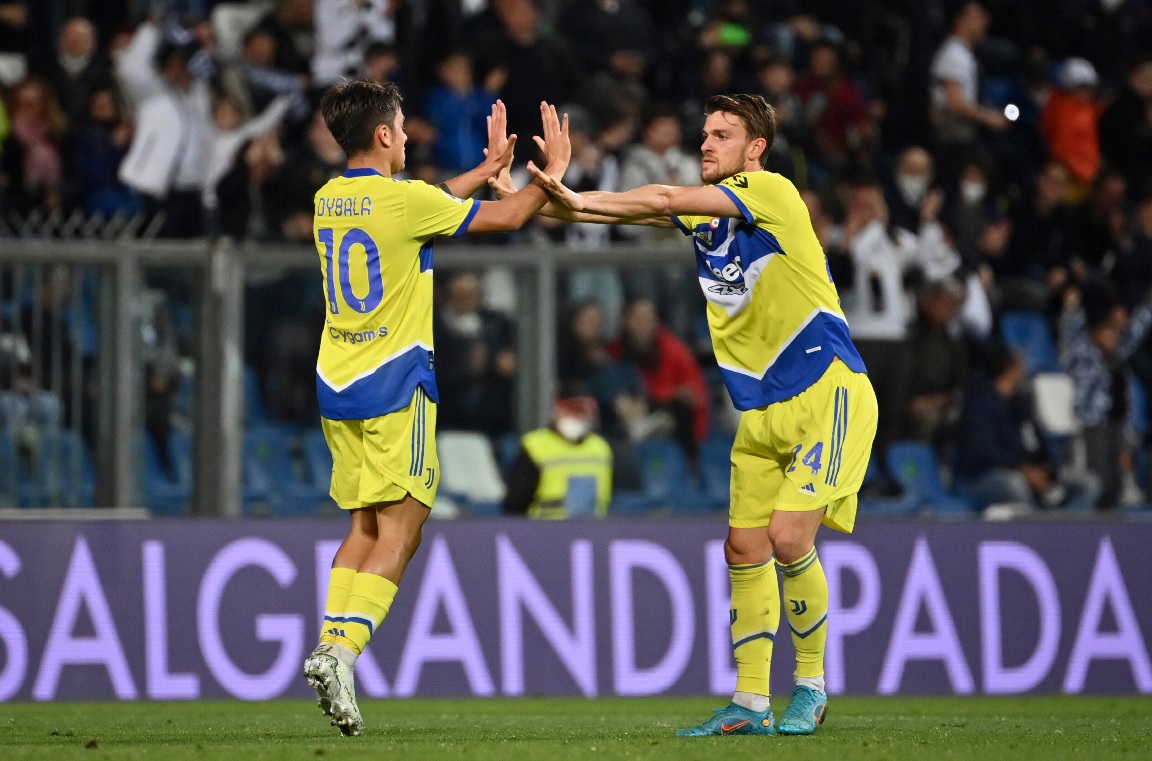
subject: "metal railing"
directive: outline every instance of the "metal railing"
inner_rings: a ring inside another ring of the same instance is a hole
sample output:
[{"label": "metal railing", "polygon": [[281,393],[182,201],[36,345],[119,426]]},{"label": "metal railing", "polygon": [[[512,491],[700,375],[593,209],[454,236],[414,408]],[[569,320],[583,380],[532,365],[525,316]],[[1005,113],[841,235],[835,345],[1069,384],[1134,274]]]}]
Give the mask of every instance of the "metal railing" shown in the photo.
[{"label": "metal railing", "polygon": [[[9,292],[0,291],[0,307],[11,313],[22,303],[27,314],[60,308],[91,311],[88,366],[72,351],[72,363],[48,364],[59,374],[88,374],[90,383],[69,384],[36,376],[29,381],[33,389],[76,395],[90,388],[90,399],[72,399],[72,416],[56,425],[73,442],[78,437],[91,446],[94,468],[94,504],[107,507],[138,506],[142,471],[141,447],[145,372],[142,306],[148,275],[161,267],[190,293],[194,311],[192,351],[195,368],[191,512],[196,515],[241,515],[244,414],[244,326],[246,277],[297,270],[316,271],[319,290],[317,254],[308,246],[236,246],[226,241],[185,243],[129,241],[87,242],[0,239],[0,285],[10,283]],[[515,272],[518,369],[514,416],[521,430],[548,422],[552,412],[557,349],[558,277],[563,270],[599,267],[631,269],[689,265],[689,252],[683,245],[619,246],[597,250],[578,250],[561,246],[492,246],[455,244],[436,250],[436,268],[480,270],[498,266]],[[84,295],[74,290],[64,299],[58,290],[35,287],[61,271],[90,284]],[[28,479],[17,461],[0,446],[0,496],[6,481]],[[76,449],[67,447],[69,484],[80,482],[86,469]],[[0,323],[0,356],[5,335],[28,334],[28,326],[10,319]],[[52,352],[77,341],[62,334],[45,343]],[[77,415],[90,404],[93,422],[86,427]],[[72,490],[59,500],[80,502]],[[63,330],[76,331],[76,320],[63,323]],[[0,391],[5,379],[0,369]]]}]

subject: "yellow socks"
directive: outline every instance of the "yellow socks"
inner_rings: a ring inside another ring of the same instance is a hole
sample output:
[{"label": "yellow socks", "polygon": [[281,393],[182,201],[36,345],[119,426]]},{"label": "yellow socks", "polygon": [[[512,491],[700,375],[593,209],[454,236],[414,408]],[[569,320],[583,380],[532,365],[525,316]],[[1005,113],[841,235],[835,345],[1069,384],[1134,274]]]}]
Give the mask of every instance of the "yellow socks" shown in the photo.
[{"label": "yellow socks", "polygon": [[330,572],[324,619],[320,638],[320,642],[337,643],[342,627],[343,615],[348,597],[351,591],[353,578],[356,574],[356,569],[333,567]]},{"label": "yellow socks", "polygon": [[325,631],[320,641],[338,644],[358,655],[362,652],[375,631],[387,615],[398,589],[396,584],[385,578],[374,574],[353,572],[350,588],[342,611],[335,615],[325,614]]},{"label": "yellow socks", "polygon": [[770,667],[774,639],[779,620],[780,604],[774,561],[770,559],[763,563],[752,565],[728,565],[732,589],[730,619],[733,649],[737,666],[736,692],[768,696]]},{"label": "yellow socks", "polygon": [[784,607],[792,633],[797,660],[796,677],[800,679],[822,677],[824,672],[824,657],[827,631],[828,591],[827,581],[815,547],[800,559],[790,564],[779,564],[779,570],[783,577]]}]

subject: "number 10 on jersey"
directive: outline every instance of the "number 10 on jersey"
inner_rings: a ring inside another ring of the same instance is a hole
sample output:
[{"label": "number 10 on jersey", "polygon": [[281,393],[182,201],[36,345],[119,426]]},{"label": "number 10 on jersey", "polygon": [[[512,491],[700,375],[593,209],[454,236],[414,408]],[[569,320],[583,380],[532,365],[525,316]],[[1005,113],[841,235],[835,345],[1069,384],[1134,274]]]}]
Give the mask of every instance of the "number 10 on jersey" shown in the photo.
[{"label": "number 10 on jersey", "polygon": [[[368,233],[360,228],[352,228],[344,232],[337,248],[335,241],[335,231],[331,228],[321,228],[317,231],[318,239],[323,246],[326,268],[326,292],[330,314],[340,314],[340,306],[337,296],[335,271],[339,269],[340,295],[344,304],[359,313],[370,313],[380,306],[384,295],[384,287],[378,246]],[[366,277],[369,291],[362,297],[355,294],[351,281],[350,266],[352,248],[361,245],[365,253]]]}]

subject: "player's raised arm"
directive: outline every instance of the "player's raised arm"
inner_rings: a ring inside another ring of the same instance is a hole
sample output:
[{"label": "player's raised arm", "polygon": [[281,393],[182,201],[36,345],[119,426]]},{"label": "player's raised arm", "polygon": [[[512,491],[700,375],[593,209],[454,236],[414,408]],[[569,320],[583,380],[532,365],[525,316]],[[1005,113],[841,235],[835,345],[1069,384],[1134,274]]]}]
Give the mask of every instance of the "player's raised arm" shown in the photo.
[{"label": "player's raised arm", "polygon": [[512,164],[517,135],[507,136],[507,119],[506,106],[500,99],[492,105],[491,114],[486,118],[488,131],[488,145],[485,151],[485,160],[472,169],[443,183],[443,188],[452,195],[461,198],[469,197],[482,187],[491,179]]},{"label": "player's raised arm", "polygon": [[668,217],[684,215],[739,218],[744,216],[742,211],[727,193],[713,185],[698,187],[679,187],[663,185],[649,185],[618,193],[576,193],[555,178],[546,175],[530,165],[529,170],[551,197],[553,207],[611,217],[621,221],[654,217]]},{"label": "player's raised arm", "polygon": [[[467,229],[468,233],[487,232],[505,232],[519,229],[544,206],[549,196],[538,183],[534,182],[504,199],[494,202],[480,202],[479,209]],[[543,137],[537,140],[545,154],[546,166],[540,171],[531,162],[528,169],[539,171],[543,177],[561,178],[567,170],[571,154],[567,114],[561,123],[554,106],[542,102],[540,107],[541,113]]]}]

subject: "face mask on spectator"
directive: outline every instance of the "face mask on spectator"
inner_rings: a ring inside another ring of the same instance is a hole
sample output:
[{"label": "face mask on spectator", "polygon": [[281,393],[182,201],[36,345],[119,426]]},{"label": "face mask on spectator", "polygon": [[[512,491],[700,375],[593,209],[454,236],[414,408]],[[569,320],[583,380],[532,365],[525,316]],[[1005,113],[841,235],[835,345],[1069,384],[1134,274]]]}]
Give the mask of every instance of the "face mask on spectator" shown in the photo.
[{"label": "face mask on spectator", "polygon": [[592,428],[592,422],[585,418],[566,416],[559,416],[556,421],[556,428],[560,435],[569,441],[574,443],[579,441],[589,434]]},{"label": "face mask on spectator", "polygon": [[82,72],[91,60],[92,55],[74,56],[62,53],[59,56],[59,62],[62,69],[70,76],[77,76]]},{"label": "face mask on spectator", "polygon": [[919,204],[924,197],[927,191],[929,183],[927,177],[914,175],[897,175],[896,182],[899,190],[906,203],[914,206]]},{"label": "face mask on spectator", "polygon": [[963,200],[967,204],[976,204],[983,200],[986,193],[986,187],[984,183],[968,180],[960,182],[960,194]]}]

